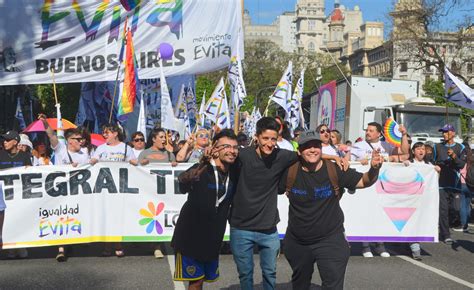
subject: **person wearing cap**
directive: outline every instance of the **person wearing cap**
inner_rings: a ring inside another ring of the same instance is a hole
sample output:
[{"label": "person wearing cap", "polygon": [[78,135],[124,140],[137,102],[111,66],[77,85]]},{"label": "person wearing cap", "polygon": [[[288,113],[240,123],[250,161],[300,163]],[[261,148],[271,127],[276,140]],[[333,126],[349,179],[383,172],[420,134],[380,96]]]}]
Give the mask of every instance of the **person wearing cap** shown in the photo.
[{"label": "person wearing cap", "polygon": [[[29,154],[18,149],[18,144],[21,140],[20,135],[15,131],[9,131],[1,136],[3,140],[3,148],[0,152],[0,170],[5,169],[16,167],[28,166],[32,165],[30,156]],[[6,206],[3,193],[0,191],[0,251],[3,245],[2,235],[3,229],[4,217]],[[7,254],[7,258],[14,258],[17,256],[21,258],[26,258],[28,255],[26,249],[18,249],[14,250],[10,250]]]},{"label": "person wearing cap", "polygon": [[460,171],[466,164],[466,151],[464,145],[455,142],[454,139],[456,135],[455,129],[451,124],[447,124],[438,130],[443,134],[443,142],[435,144],[433,152],[433,159],[436,165],[437,165],[441,168],[439,180],[439,230],[440,240],[449,245],[453,243],[451,237],[449,228],[450,224],[450,208],[454,208],[457,213],[452,212],[453,216],[457,215],[457,219],[459,219],[460,199],[461,190]]},{"label": "person wearing cap", "polygon": [[376,149],[372,152],[369,172],[361,173],[353,169],[343,171],[335,164],[322,158],[322,142],[319,137],[319,132],[313,131],[308,131],[301,134],[298,142],[299,146],[298,153],[299,161],[290,167],[283,176],[280,183],[280,192],[285,191],[289,199],[289,214],[288,225],[283,244],[284,253],[293,271],[292,276],[292,283],[293,289],[309,289],[315,264],[317,264],[322,281],[322,289],[343,289],[345,272],[350,254],[350,249],[344,233],[344,215],[339,203],[344,188],[351,190],[368,187],[374,184],[378,178],[379,172],[384,160]]}]

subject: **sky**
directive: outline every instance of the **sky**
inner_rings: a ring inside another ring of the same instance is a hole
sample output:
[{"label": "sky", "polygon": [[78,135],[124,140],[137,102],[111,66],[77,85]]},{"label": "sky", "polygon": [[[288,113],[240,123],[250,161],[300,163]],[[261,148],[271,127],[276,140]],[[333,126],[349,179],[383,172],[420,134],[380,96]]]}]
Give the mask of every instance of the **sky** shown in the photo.
[{"label": "sky", "polygon": [[[244,5],[245,9],[249,10],[253,24],[271,24],[279,14],[285,11],[294,11],[295,9],[296,0],[244,0]],[[360,7],[363,13],[363,17],[365,21],[379,21],[386,22],[387,18],[386,16],[392,7],[392,0],[340,0],[341,5],[343,5],[352,10],[356,4]],[[334,5],[334,0],[325,0],[326,15],[329,15],[333,9]]]},{"label": "sky", "polygon": [[[279,15],[286,11],[294,11],[297,0],[244,0],[244,8],[248,10],[250,13],[253,24],[271,24],[276,18]],[[386,26],[390,26],[390,19],[388,14],[393,8],[393,4],[396,0],[340,0],[340,4],[345,6],[347,8],[353,10],[355,4],[359,6],[363,14],[364,21],[379,21],[384,22]],[[449,16],[444,19],[440,25],[441,30],[445,30],[442,28],[453,29],[449,27],[459,22],[459,16],[474,11],[474,0],[464,0],[462,11],[451,11]],[[332,11],[334,7],[334,0],[325,0],[326,15],[329,15]]]}]

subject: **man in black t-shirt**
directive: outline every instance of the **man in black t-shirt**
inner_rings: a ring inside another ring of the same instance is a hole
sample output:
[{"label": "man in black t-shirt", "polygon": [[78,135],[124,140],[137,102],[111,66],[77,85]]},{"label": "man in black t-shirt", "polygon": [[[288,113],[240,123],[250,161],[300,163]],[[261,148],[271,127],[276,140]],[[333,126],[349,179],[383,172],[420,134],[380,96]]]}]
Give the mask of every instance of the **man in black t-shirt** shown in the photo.
[{"label": "man in black t-shirt", "polygon": [[383,159],[378,151],[373,150],[370,170],[363,174],[351,169],[344,171],[330,161],[322,161],[321,156],[321,143],[318,132],[309,131],[300,134],[298,154],[300,161],[293,166],[283,175],[282,179],[290,203],[288,225],[284,241],[284,253],[293,271],[292,278],[293,289],[309,289],[314,269],[314,263],[317,263],[322,282],[322,289],[343,289],[345,271],[350,254],[349,246],[345,238],[343,225],[344,217],[339,201],[345,187],[350,190],[368,187],[376,182]]},{"label": "man in black t-shirt", "polygon": [[[3,143],[3,150],[0,150],[0,169],[6,169],[16,167],[31,165],[31,156],[26,152],[21,151],[16,147],[20,141],[20,137],[17,131],[8,131],[6,134],[2,135]],[[2,233],[3,229],[4,217],[6,206],[4,199],[4,195],[1,184],[0,187],[0,251],[3,246]]]},{"label": "man in black t-shirt", "polygon": [[298,159],[295,152],[277,148],[278,131],[281,127],[274,118],[264,117],[259,120],[256,125],[256,134],[257,146],[242,149],[239,153],[239,158],[232,167],[232,171],[239,173],[239,178],[231,209],[230,226],[230,242],[233,255],[239,274],[240,285],[243,290],[253,289],[253,251],[254,245],[258,245],[260,256],[260,264],[262,269],[264,289],[274,289],[276,281],[276,261],[280,246],[279,236],[276,226],[279,221],[277,205],[278,184],[284,171]]},{"label": "man in black t-shirt", "polygon": [[174,280],[183,281],[189,281],[189,289],[202,289],[203,282],[213,282],[219,277],[218,260],[219,251],[225,231],[232,195],[236,180],[235,174],[229,172],[229,167],[237,158],[239,148],[236,135],[229,129],[224,129],[214,137],[210,155],[204,155],[203,159],[178,177],[181,192],[188,192],[188,198],[181,210],[174,232],[171,244],[176,253],[176,265]]}]

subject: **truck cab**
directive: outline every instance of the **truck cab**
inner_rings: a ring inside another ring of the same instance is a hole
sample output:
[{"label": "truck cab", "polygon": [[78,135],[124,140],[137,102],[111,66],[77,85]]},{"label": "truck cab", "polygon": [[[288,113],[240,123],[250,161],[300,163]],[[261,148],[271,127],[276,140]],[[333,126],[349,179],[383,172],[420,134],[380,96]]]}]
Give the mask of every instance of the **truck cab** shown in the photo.
[{"label": "truck cab", "polygon": [[457,129],[455,141],[461,143],[462,141],[460,137],[461,127],[461,109],[452,107],[447,107],[437,106],[433,100],[428,98],[417,98],[408,100],[403,105],[395,105],[384,107],[367,107],[364,111],[364,128],[366,128],[367,123],[375,121],[383,125],[388,118],[393,117],[396,122],[405,126],[411,137],[413,142],[425,142],[430,141],[434,143],[439,143],[442,139],[442,133],[437,131],[447,123],[451,124]]}]

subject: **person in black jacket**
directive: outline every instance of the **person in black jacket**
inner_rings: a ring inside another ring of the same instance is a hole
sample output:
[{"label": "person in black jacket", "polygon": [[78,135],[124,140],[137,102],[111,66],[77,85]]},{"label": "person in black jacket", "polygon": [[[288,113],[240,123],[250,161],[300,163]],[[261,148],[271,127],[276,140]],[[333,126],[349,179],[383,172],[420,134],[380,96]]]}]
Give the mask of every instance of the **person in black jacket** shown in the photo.
[{"label": "person in black jacket", "polygon": [[367,173],[360,173],[353,169],[342,170],[336,165],[330,161],[322,159],[322,143],[319,137],[320,132],[308,131],[300,134],[298,154],[300,162],[290,167],[283,177],[286,193],[289,199],[289,212],[288,225],[284,241],[284,253],[293,271],[292,278],[293,289],[304,290],[310,287],[315,262],[317,264],[322,281],[322,289],[343,289],[345,272],[350,253],[349,246],[344,233],[344,215],[339,203],[344,188],[351,190],[368,187],[377,182],[379,170],[384,162],[379,150],[373,150],[370,163],[371,167]]},{"label": "person in black jacket", "polygon": [[203,282],[213,282],[219,278],[218,260],[219,252],[225,231],[229,210],[236,181],[235,175],[229,171],[231,165],[237,158],[239,148],[236,135],[229,129],[224,129],[215,136],[211,147],[203,156],[200,162],[194,165],[178,177],[181,192],[188,192],[188,198],[181,210],[174,232],[171,244],[176,254],[176,264],[174,280],[181,281],[189,281],[189,289],[202,289]]},{"label": "person in black jacket", "polygon": [[[454,139],[456,134],[455,129],[452,125],[446,124],[438,131],[442,132],[444,141],[434,146],[433,157],[434,163],[441,168],[440,174],[439,185],[440,194],[439,215],[440,240],[449,245],[453,243],[449,229],[449,215],[450,207],[459,213],[460,203],[461,184],[460,179],[460,170],[465,166],[466,160],[466,152],[463,145],[455,142]],[[456,216],[454,212],[452,216]]]}]

